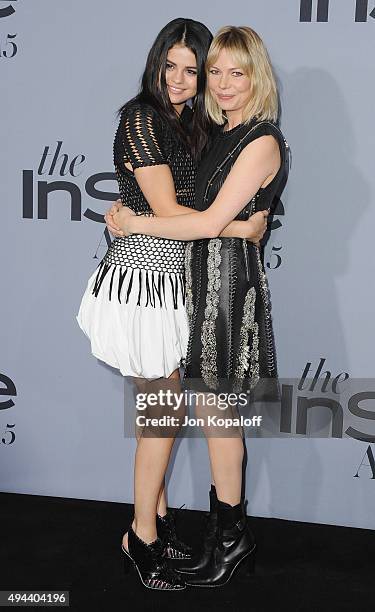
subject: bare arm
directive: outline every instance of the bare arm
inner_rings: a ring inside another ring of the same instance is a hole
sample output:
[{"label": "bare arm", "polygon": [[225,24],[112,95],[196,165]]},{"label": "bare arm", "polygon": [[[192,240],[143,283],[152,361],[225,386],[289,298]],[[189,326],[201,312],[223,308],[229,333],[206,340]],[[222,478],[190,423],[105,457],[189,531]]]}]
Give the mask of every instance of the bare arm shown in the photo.
[{"label": "bare arm", "polygon": [[[140,187],[151,208],[157,217],[171,217],[189,214],[193,212],[191,208],[178,204],[175,189],[173,178],[169,166],[163,165],[159,166],[135,169],[135,176]],[[231,221],[222,231],[220,235],[224,237],[247,237],[248,231],[247,225],[245,226],[243,221]]]},{"label": "bare arm", "polygon": [[[232,237],[243,238],[251,241],[258,242],[261,238],[260,232],[246,221],[233,221],[220,233],[220,237]],[[120,199],[119,199],[113,203],[110,209],[108,209],[104,216],[105,222],[109,231],[116,237],[121,237],[126,236],[124,232],[114,221],[113,216],[123,208],[123,205]],[[190,213],[192,209],[187,209],[183,214]]]},{"label": "bare arm", "polygon": [[207,210],[190,212],[184,215],[183,219],[175,215],[168,218],[159,217],[151,218],[122,215],[123,210],[114,215],[114,220],[126,234],[139,233],[172,239],[189,240],[217,237],[230,223],[244,207],[266,181],[270,177],[275,175],[280,164],[280,155],[277,142],[273,136],[262,136],[246,146],[239,156],[234,165],[215,200]]},{"label": "bare arm", "polygon": [[138,184],[145,198],[156,216],[161,217],[167,217],[183,215],[191,213],[191,208],[178,204],[176,194],[175,187],[172,174],[169,165],[163,165],[143,167],[135,169],[134,174]]},{"label": "bare arm", "polygon": [[[192,213],[192,209],[177,203],[174,181],[169,166],[165,165],[154,166],[144,167],[135,169],[134,174],[137,181],[145,197],[156,216],[164,218],[190,214]],[[242,221],[233,221],[226,226],[220,234],[223,237],[237,237],[250,239],[257,237],[249,231],[249,225]],[[114,216],[121,208],[121,202],[119,199],[105,215],[105,221],[111,232],[116,236],[124,236],[125,234],[115,220]]]}]

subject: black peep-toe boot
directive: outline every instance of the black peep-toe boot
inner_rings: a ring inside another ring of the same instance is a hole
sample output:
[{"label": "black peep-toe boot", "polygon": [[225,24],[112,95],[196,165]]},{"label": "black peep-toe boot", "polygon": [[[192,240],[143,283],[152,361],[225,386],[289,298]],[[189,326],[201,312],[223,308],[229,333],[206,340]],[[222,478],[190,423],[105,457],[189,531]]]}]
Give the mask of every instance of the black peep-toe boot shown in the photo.
[{"label": "black peep-toe boot", "polygon": [[172,560],[190,559],[192,556],[192,548],[177,538],[175,521],[176,511],[168,510],[166,515],[162,517],[157,514],[156,519],[157,532],[158,536],[162,541],[164,545],[165,557]]},{"label": "black peep-toe boot", "polygon": [[137,536],[131,527],[129,527],[128,534],[128,550],[126,550],[122,544],[122,550],[124,554],[124,568],[127,573],[132,565],[132,563],[137,571],[143,585],[147,588],[161,590],[184,590],[186,586],[184,581],[173,569],[169,568],[163,556],[164,552],[164,547],[162,542],[159,537],[153,542],[147,544]]},{"label": "black peep-toe boot", "polygon": [[202,569],[208,562],[213,548],[216,542],[215,533],[217,528],[218,512],[218,503],[215,485],[211,485],[211,489],[209,493],[210,505],[210,511],[204,516],[205,522],[203,533],[202,548],[190,561],[179,563],[175,563],[173,566],[180,574],[193,574]]},{"label": "black peep-toe boot", "polygon": [[254,537],[248,528],[243,503],[233,506],[218,500],[218,522],[215,537],[215,544],[212,549],[207,563],[195,574],[183,575],[187,585],[206,587],[215,587],[224,585],[229,581],[236,570],[241,567],[248,575],[254,571],[254,552],[256,547]]}]

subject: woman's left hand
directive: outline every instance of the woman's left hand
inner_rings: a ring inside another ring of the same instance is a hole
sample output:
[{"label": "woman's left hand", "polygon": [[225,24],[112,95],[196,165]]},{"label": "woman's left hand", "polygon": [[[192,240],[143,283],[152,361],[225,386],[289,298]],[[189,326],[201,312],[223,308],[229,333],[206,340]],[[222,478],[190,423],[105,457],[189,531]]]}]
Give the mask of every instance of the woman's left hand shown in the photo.
[{"label": "woman's left hand", "polygon": [[251,241],[258,247],[260,247],[260,242],[264,235],[267,229],[267,218],[270,212],[270,209],[259,211],[250,216],[250,217],[246,223],[248,224],[248,235],[245,236],[247,240]]},{"label": "woman's left hand", "polygon": [[124,233],[124,236],[128,236],[132,234],[129,228],[129,219],[133,216],[135,216],[135,212],[129,208],[124,205],[118,212],[113,215],[113,220],[116,225],[119,226]]},{"label": "woman's left hand", "polygon": [[117,213],[121,209],[123,205],[121,199],[119,199],[112,203],[111,208],[107,210],[104,216],[104,219],[106,223],[107,228],[112,235],[116,237],[120,237],[124,236],[123,232],[114,224],[113,219],[113,215]]}]

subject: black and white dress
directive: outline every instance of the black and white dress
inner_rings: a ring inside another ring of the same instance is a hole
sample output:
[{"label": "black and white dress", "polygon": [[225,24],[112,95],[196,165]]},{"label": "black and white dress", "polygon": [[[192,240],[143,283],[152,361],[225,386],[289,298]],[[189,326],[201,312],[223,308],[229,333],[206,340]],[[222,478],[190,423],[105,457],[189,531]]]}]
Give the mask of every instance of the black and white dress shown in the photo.
[{"label": "black and white dress", "polygon": [[[89,278],[76,318],[81,328],[90,340],[93,355],[110,365],[119,369],[124,376],[133,376],[151,379],[168,376],[180,365],[186,354],[189,332],[185,301],[184,259],[186,242],[138,235],[114,239],[103,259]],[[138,214],[152,216],[153,212],[143,194],[132,172],[124,166],[129,161],[134,169],[146,166],[168,164],[173,176],[178,204],[190,207],[194,206],[195,166],[189,151],[172,132],[169,126],[151,106],[137,102],[122,112],[114,143],[114,163],[122,202]],[[191,110],[186,106],[180,118],[187,128],[191,117]]]},{"label": "black and white dress", "polygon": [[[251,242],[238,238],[199,239],[188,244],[186,251],[186,306],[190,321],[190,334],[184,380],[184,387],[203,391],[228,392],[239,392],[257,389],[262,397],[278,397],[276,353],[273,332],[270,297],[261,249]],[[220,128],[207,154],[199,166],[196,184],[196,209],[202,211],[208,208],[215,199],[239,154],[248,143],[264,135],[273,135],[279,144],[281,159],[280,169],[270,183],[264,188],[260,188],[251,200],[237,216],[236,220],[245,220],[257,211],[268,209],[286,181],[289,165],[289,148],[278,126],[271,122],[254,120],[249,124],[241,124],[227,132]]]}]

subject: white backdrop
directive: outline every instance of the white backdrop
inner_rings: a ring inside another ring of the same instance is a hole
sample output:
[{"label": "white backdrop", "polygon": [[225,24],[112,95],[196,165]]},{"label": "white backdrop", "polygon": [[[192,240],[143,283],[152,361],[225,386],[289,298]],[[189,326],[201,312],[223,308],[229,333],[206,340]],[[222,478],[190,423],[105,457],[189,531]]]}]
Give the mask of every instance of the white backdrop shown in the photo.
[{"label": "white backdrop", "polygon": [[[0,486],[3,491],[131,502],[134,441],[124,437],[124,402],[130,402],[130,389],[119,374],[91,356],[88,341],[74,320],[86,282],[107,248],[103,225],[94,216],[104,212],[118,188],[113,178],[112,151],[116,109],[135,93],[148,50],[161,26],[179,15],[201,20],[215,32],[223,24],[250,25],[262,36],[269,50],[279,81],[283,109],[282,128],[293,151],[292,171],[282,199],[285,213],[275,217],[275,227],[266,250],[280,375],[295,378],[292,429],[295,433],[295,406],[298,380],[309,362],[311,377],[320,364],[335,377],[364,380],[361,391],[372,389],[374,324],[374,259],[372,242],[375,190],[372,137],[374,86],[372,65],[374,51],[375,13],[372,0],[330,0],[327,22],[323,3],[294,0],[234,0],[203,3],[197,0],[126,3],[115,0],[56,1],[40,0],[0,1],[0,135],[0,177],[2,224],[0,251],[2,265],[0,311]],[[363,440],[347,437],[326,438],[282,435],[248,440],[247,498],[248,514],[374,528],[375,446],[367,436],[373,413],[356,421]],[[169,483],[169,505],[200,509],[207,508],[209,477],[206,446],[202,439],[178,440]],[[55,182],[55,190],[45,197],[46,185]]]}]

